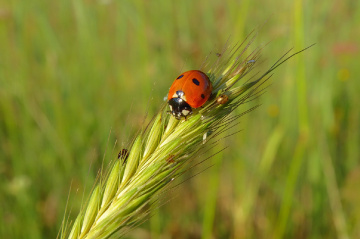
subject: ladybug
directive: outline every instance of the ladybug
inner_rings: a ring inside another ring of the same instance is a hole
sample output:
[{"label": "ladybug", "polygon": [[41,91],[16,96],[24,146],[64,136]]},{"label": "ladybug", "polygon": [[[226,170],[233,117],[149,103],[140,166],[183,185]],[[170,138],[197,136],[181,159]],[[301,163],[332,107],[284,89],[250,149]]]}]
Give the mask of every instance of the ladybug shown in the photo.
[{"label": "ladybug", "polygon": [[209,98],[211,94],[212,90],[212,85],[207,75],[201,71],[197,70],[192,70],[183,73],[177,77],[171,86],[168,95],[168,103],[170,108],[170,112],[178,121],[182,117],[186,118],[187,116],[192,114],[192,108],[198,108],[205,104],[205,103]]}]

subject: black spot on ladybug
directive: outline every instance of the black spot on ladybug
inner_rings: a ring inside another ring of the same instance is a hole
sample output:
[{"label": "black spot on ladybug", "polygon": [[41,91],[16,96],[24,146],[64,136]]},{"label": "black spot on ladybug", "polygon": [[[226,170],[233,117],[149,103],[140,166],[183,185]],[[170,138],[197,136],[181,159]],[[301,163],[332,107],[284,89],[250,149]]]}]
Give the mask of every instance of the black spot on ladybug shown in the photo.
[{"label": "black spot on ladybug", "polygon": [[204,100],[205,96],[204,93],[203,95],[202,93],[201,96]]},{"label": "black spot on ladybug", "polygon": [[180,75],[177,79],[181,79],[184,75]]},{"label": "black spot on ladybug", "polygon": [[198,87],[200,83],[197,79],[193,78],[195,79],[192,79],[193,83],[197,85]]}]

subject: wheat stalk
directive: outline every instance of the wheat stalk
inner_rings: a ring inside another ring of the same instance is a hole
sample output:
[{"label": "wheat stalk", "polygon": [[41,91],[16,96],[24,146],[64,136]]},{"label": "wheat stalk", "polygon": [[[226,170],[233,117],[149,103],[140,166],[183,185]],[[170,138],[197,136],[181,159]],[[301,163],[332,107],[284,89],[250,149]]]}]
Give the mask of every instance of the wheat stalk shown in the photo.
[{"label": "wheat stalk", "polygon": [[[107,238],[111,236],[120,236],[144,221],[150,212],[152,203],[160,191],[167,187],[177,177],[185,171],[198,153],[211,141],[216,144],[213,139],[223,132],[237,124],[237,118],[257,107],[253,107],[239,115],[231,114],[236,108],[260,95],[264,89],[260,86],[269,78],[269,73],[298,52],[288,57],[288,52],[281,57],[270,69],[258,77],[254,74],[240,86],[234,85],[250,73],[258,63],[262,48],[257,48],[245,56],[251,43],[255,40],[256,34],[252,32],[244,42],[235,46],[231,50],[227,45],[221,53],[212,54],[216,59],[206,61],[206,65],[200,68],[207,73],[213,85],[212,96],[203,108],[195,109],[191,117],[179,121],[167,113],[168,108],[165,104],[157,115],[151,120],[147,127],[139,132],[128,151],[129,155],[125,153],[115,162],[107,175],[100,178],[99,182],[95,185],[87,204],[79,214],[72,226],[64,222],[60,234],[60,238]],[[228,101],[221,101],[225,97]]]}]

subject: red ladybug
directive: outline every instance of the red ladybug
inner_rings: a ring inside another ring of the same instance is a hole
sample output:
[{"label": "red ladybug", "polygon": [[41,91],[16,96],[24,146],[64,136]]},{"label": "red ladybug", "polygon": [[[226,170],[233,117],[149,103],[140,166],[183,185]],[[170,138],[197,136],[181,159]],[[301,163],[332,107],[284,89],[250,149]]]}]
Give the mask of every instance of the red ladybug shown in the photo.
[{"label": "red ladybug", "polygon": [[177,77],[170,88],[168,95],[168,102],[170,109],[171,114],[177,119],[181,119],[181,117],[186,117],[192,113],[192,108],[198,108],[202,106],[209,98],[211,94],[212,90],[212,85],[207,75],[199,70],[193,70],[182,73],[179,77]]}]

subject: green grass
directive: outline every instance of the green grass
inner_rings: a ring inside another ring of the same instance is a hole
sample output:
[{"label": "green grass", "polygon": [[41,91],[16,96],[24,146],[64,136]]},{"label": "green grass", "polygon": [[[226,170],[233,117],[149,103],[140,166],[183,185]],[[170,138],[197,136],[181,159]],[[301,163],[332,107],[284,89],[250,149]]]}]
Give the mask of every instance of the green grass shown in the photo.
[{"label": "green grass", "polygon": [[[272,63],[293,45],[296,51],[315,42],[316,46],[297,56],[278,69],[270,80],[272,85],[257,103],[263,104],[260,108],[240,119],[241,124],[233,131],[243,131],[222,141],[222,145],[230,147],[183,177],[184,183],[162,196],[159,206],[166,202],[149,221],[128,234],[128,238],[167,237],[189,238],[360,238],[360,163],[359,97],[360,7],[356,1],[318,3],[313,1],[264,1],[260,4],[249,1],[159,1],[152,3],[148,1],[26,1],[14,0],[0,3],[0,220],[0,238],[54,238],[59,231],[71,185],[69,204],[70,218],[74,220],[83,202],[87,200],[106,151],[105,164],[116,157],[118,151],[130,143],[138,129],[142,128],[145,115],[152,116],[159,108],[174,78],[182,71],[199,68],[209,51],[219,51],[231,34],[231,41],[241,41],[252,30],[268,19],[254,45],[270,43],[263,51],[264,67]],[[185,180],[212,164],[216,165],[190,180]]]}]

